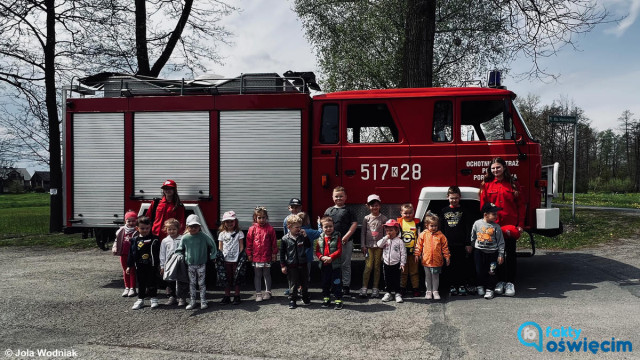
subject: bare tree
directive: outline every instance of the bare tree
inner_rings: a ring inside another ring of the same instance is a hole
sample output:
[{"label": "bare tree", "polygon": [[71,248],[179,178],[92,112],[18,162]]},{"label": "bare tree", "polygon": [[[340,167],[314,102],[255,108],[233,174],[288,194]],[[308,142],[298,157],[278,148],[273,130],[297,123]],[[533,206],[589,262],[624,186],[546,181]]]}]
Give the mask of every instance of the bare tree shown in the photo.
[{"label": "bare tree", "polygon": [[633,161],[631,156],[632,136],[633,119],[632,118],[633,114],[629,110],[625,110],[618,119],[618,122],[620,126],[619,128],[622,133],[622,138],[624,142],[625,150],[625,158],[627,174],[630,176],[633,176],[632,165]]},{"label": "bare tree", "polygon": [[186,71],[190,73],[207,70],[203,66],[204,61],[221,62],[216,48],[221,44],[230,44],[231,33],[220,25],[220,20],[239,9],[219,0],[175,0],[153,1],[137,0],[133,1],[127,0],[94,0],[89,3],[94,11],[94,24],[82,34],[75,63],[91,61],[95,72],[107,69],[149,76],[158,77],[162,71]]},{"label": "bare tree", "polygon": [[[18,100],[12,105],[4,105],[3,123],[15,138],[22,140],[22,145],[31,149],[34,156],[49,164],[52,190],[57,190],[51,197],[50,231],[62,231],[62,181],[60,124],[56,88],[62,84],[68,83],[70,78],[95,71],[123,69],[125,63],[132,72],[142,72],[153,75],[165,68],[177,45],[182,45],[178,53],[183,54],[169,68],[174,69],[201,67],[200,58],[215,58],[215,52],[205,53],[211,50],[215,42],[208,43],[198,46],[198,42],[212,39],[192,35],[192,33],[213,35],[221,27],[214,25],[218,18],[204,19],[205,15],[214,13],[221,7],[220,17],[234,9],[219,1],[201,1],[196,9],[192,1],[166,0],[152,2],[152,13],[147,13],[146,2],[137,0],[135,11],[129,10],[129,2],[122,0],[14,0],[0,3],[0,84]],[[155,64],[147,70],[148,64],[142,60],[142,70],[138,71],[138,62],[131,59],[144,59],[145,52],[147,60],[158,54]],[[170,32],[161,30],[173,19],[171,10],[180,12],[177,23]],[[131,46],[132,36],[124,36],[131,33],[137,34],[141,39],[132,38],[136,45]],[[220,37],[226,37],[228,33],[222,32]],[[148,37],[142,39],[144,32]]]}]

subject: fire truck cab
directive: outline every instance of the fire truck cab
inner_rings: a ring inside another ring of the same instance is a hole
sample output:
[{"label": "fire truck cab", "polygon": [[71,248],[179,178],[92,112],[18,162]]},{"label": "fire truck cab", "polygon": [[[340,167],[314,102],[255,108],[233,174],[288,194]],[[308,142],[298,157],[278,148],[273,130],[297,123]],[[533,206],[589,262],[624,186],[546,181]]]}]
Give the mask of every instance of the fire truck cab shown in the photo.
[{"label": "fire truck cab", "polygon": [[515,94],[506,89],[474,87],[456,88],[426,88],[349,91],[310,96],[308,90],[314,79],[307,73],[289,73],[292,78],[271,74],[251,74],[228,80],[173,81],[110,73],[82,79],[81,85],[102,91],[103,97],[66,98],[66,116],[64,128],[65,222],[68,229],[95,229],[102,238],[99,243],[108,241],[127,209],[144,211],[152,199],[161,196],[160,186],[165,179],[174,179],[178,185],[178,191],[189,212],[200,213],[208,228],[215,229],[224,210],[236,210],[243,230],[251,225],[253,209],[258,205],[267,207],[272,225],[281,229],[289,198],[299,197],[313,220],[332,204],[333,187],[344,186],[347,192],[347,204],[362,218],[366,213],[365,200],[370,193],[382,197],[383,213],[391,217],[399,216],[399,205],[410,201],[416,208],[416,216],[422,218],[428,209],[438,210],[446,205],[446,189],[453,184],[463,190],[463,200],[477,204],[480,185],[492,158],[502,157],[518,180],[526,209],[526,231],[553,235],[561,232],[557,209],[541,209],[541,199],[548,183],[542,176],[540,144],[534,140],[513,103]]}]

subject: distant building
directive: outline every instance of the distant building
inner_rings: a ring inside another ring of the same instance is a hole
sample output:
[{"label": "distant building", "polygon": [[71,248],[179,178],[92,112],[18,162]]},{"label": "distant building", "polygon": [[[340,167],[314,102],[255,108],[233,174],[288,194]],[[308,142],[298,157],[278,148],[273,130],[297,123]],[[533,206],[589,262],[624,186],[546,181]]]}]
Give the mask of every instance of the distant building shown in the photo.
[{"label": "distant building", "polygon": [[47,193],[50,189],[50,171],[35,171],[31,178],[30,183],[31,189],[36,189],[43,188]]},{"label": "distant building", "polygon": [[31,188],[31,176],[26,168],[20,168],[4,167],[0,169],[0,193],[17,192],[22,192]]}]

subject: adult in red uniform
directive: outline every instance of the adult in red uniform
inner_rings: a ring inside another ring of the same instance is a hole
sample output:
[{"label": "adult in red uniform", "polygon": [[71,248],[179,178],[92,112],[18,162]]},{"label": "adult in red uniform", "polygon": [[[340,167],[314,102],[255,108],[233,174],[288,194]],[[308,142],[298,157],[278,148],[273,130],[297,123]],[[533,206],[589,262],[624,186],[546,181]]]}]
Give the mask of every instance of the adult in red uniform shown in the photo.
[{"label": "adult in red uniform", "polygon": [[499,295],[503,293],[508,296],[515,296],[515,288],[514,284],[516,276],[516,242],[523,230],[525,215],[525,206],[520,195],[520,186],[510,173],[506,163],[502,158],[498,157],[492,160],[486,175],[481,185],[480,198],[480,208],[486,203],[492,203],[503,209],[498,211],[496,223],[501,226],[505,241],[505,264],[501,266],[498,273],[500,282],[496,286],[495,292]]},{"label": "adult in red uniform", "polygon": [[181,202],[177,190],[177,184],[172,180],[166,180],[161,187],[163,193],[163,197],[156,206],[155,216],[152,228],[152,233],[158,236],[161,240],[168,236],[164,228],[164,222],[171,218],[177,219],[180,223],[180,228],[179,233],[182,234],[185,229],[185,210],[184,206]]}]

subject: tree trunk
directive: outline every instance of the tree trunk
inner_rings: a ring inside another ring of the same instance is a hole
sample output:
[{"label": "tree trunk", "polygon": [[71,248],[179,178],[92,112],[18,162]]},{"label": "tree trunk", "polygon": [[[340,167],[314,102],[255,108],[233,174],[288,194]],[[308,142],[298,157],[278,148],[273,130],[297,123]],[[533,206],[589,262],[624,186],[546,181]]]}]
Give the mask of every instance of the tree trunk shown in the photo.
[{"label": "tree trunk", "polygon": [[142,75],[150,75],[150,65],[148,54],[146,31],[147,27],[146,20],[146,0],[135,0],[135,24],[136,46],[136,53],[138,65],[138,70],[137,74]]},{"label": "tree trunk", "polygon": [[45,89],[46,95],[45,102],[47,110],[49,130],[50,178],[50,182],[52,193],[50,200],[50,232],[62,232],[63,220],[62,178],[61,161],[61,152],[60,133],[56,95],[55,71],[56,41],[55,29],[56,17],[55,0],[45,0],[47,18],[46,19],[47,34],[44,52],[45,59]]},{"label": "tree trunk", "polygon": [[433,87],[433,54],[435,35],[436,0],[407,0],[407,13],[405,27],[405,35],[403,56],[403,66],[400,87]]}]

